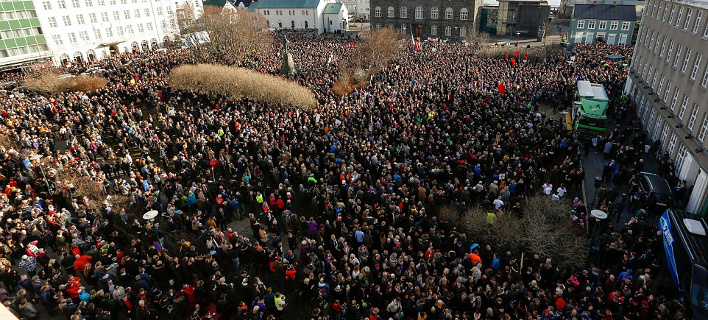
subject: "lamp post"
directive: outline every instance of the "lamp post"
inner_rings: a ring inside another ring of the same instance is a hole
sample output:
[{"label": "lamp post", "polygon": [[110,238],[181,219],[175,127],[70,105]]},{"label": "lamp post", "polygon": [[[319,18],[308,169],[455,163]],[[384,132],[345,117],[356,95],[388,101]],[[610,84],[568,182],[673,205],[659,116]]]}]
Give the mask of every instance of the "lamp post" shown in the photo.
[{"label": "lamp post", "polygon": [[517,31],[516,33],[517,39],[516,47],[517,46],[518,48],[519,44],[520,33],[522,33]]}]

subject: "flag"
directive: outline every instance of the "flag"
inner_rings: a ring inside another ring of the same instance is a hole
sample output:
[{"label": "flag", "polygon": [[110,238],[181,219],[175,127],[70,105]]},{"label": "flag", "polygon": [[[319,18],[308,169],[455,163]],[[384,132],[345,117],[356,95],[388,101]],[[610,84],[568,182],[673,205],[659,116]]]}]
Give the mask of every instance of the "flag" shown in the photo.
[{"label": "flag", "polygon": [[508,52],[505,57],[505,60],[508,60],[509,59],[508,54]]},{"label": "flag", "polygon": [[524,60],[528,60],[528,55],[529,54],[525,53]]},{"label": "flag", "polygon": [[349,49],[353,49],[354,47],[353,41],[350,41],[349,47],[351,48]]},{"label": "flag", "polygon": [[414,38],[413,34],[411,34],[411,42],[414,46],[415,45],[415,41],[416,42]]},{"label": "flag", "polygon": [[419,47],[418,42],[419,41],[414,41],[414,50],[415,50],[417,51]]},{"label": "flag", "polygon": [[506,93],[506,89],[503,83],[500,83],[497,88],[498,90],[501,94],[505,94]]},{"label": "flag", "polygon": [[516,51],[514,54],[514,56],[516,56],[520,54],[520,51]]},{"label": "flag", "polygon": [[512,66],[513,66],[517,63],[516,62],[515,60],[512,56],[511,61]]}]

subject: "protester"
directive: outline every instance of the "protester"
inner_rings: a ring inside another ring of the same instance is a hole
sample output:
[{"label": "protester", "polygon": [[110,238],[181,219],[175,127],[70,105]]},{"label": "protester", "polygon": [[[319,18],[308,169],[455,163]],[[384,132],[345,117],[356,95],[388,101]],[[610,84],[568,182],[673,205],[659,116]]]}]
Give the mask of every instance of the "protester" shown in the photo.
[{"label": "protester", "polygon": [[[617,96],[625,73],[621,66],[603,63],[596,52],[629,54],[631,47],[592,45],[578,47],[574,64],[561,55],[513,64],[504,59],[474,57],[466,46],[427,42],[418,50],[405,51],[387,67],[374,74],[371,84],[341,98],[331,91],[342,61],[350,60],[349,40],[289,31],[290,49],[299,71],[294,79],[314,91],[320,106],[310,110],[285,109],[245,99],[210,95],[198,89],[180,92],[166,85],[169,70],[181,64],[197,62],[188,49],[126,54],[64,68],[69,73],[96,66],[106,69],[107,88],[92,93],[72,92],[46,96],[1,94],[3,132],[14,144],[3,145],[0,154],[3,181],[0,279],[10,295],[5,298],[14,311],[30,319],[47,311],[72,319],[199,319],[208,317],[230,319],[277,319],[298,311],[288,304],[295,300],[320,303],[301,316],[316,319],[376,319],[587,318],[663,318],[684,313],[684,307],[657,294],[659,243],[656,230],[642,220],[632,220],[620,233],[603,232],[598,262],[585,270],[564,270],[542,257],[527,255],[523,261],[486,243],[481,247],[430,213],[443,204],[503,211],[521,207],[530,196],[554,193],[577,195],[584,177],[574,135],[540,109],[540,103],[566,105],[573,100],[569,90],[579,78],[606,83],[612,97]],[[617,132],[606,138],[620,149],[610,153],[628,177],[635,172],[636,149],[621,147],[630,135]],[[270,52],[235,64],[275,75],[281,67],[279,39]],[[248,214],[252,235],[240,234],[227,227]],[[158,241],[155,234],[189,237],[170,248]],[[101,202],[82,192],[85,181],[98,183]],[[29,255],[25,247],[32,245],[49,253],[52,260]],[[618,116],[628,112],[628,103],[616,100]],[[157,222],[140,217],[149,210],[158,210]],[[574,206],[580,213],[586,207],[580,202]],[[35,308],[33,298],[46,308]]]}]

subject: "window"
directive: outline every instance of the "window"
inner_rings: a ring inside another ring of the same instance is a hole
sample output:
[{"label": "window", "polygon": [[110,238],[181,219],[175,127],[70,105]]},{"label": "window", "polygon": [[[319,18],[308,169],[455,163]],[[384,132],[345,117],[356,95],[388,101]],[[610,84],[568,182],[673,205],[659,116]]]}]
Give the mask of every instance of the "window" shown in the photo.
[{"label": "window", "polygon": [[690,59],[692,53],[692,49],[691,48],[687,48],[685,55],[684,60],[682,64],[681,71],[683,73],[685,73]]},{"label": "window", "polygon": [[595,29],[596,23],[596,21],[595,20],[591,20],[589,21],[588,22],[588,29]]},{"label": "window", "polygon": [[684,31],[688,29],[690,21],[692,14],[693,9],[692,8],[688,8],[685,19],[684,18],[684,22],[683,29]]},{"label": "window", "polygon": [[120,19],[120,15],[119,11],[113,11],[113,20],[115,21],[119,21]]},{"label": "window", "polygon": [[698,32],[698,29],[702,18],[703,12],[702,10],[698,10],[695,22],[693,28],[692,33],[694,33],[694,34]]},{"label": "window", "polygon": [[71,32],[73,33],[68,33],[69,41],[73,44],[77,44],[77,39],[75,35],[75,33]]},{"label": "window", "polygon": [[621,30],[626,31],[630,29],[630,22],[623,22],[622,25]]},{"label": "window", "polygon": [[662,75],[660,80],[658,88],[656,90],[657,94],[661,94],[665,81],[665,77],[666,76]]},{"label": "window", "polygon": [[122,26],[117,26],[116,29],[117,27],[117,32],[119,36],[120,36],[124,35],[124,31]]},{"label": "window", "polygon": [[686,111],[689,100],[689,96],[684,94],[680,110],[678,116],[679,119],[683,120],[683,116],[685,115],[685,111]]},{"label": "window", "polygon": [[674,152],[677,140],[677,135],[674,133],[673,132],[668,146],[668,150],[669,154],[673,154],[673,152]]},{"label": "window", "polygon": [[611,21],[610,24],[610,30],[617,30],[618,28],[618,26],[619,22],[617,21]]},{"label": "window", "polygon": [[94,29],[94,33],[95,37],[97,40],[101,40],[102,38],[101,31],[98,29]]},{"label": "window", "polygon": [[460,36],[461,38],[466,37],[466,27],[462,26],[464,27],[460,27]]},{"label": "window", "polygon": [[657,38],[656,43],[654,46],[654,53],[656,54],[658,52],[662,38],[662,37],[660,34]]},{"label": "window", "polygon": [[684,7],[680,7],[679,10],[678,14],[676,18],[675,28],[676,26],[677,28],[680,24],[680,20],[681,21],[684,9]]},{"label": "window", "polygon": [[697,115],[699,111],[699,107],[698,105],[694,103],[690,118],[687,124],[687,128],[689,132],[692,132],[694,126],[697,119]]},{"label": "window", "polygon": [[70,16],[66,15],[67,16],[63,16],[63,22],[65,26],[71,26],[71,21]]},{"label": "window", "polygon": [[407,18],[407,8],[404,6],[402,6],[399,11],[399,14],[400,18]]},{"label": "window", "polygon": [[83,14],[78,14],[77,17],[77,24],[82,25],[86,24],[85,23]]},{"label": "window", "polygon": [[452,20],[454,15],[453,9],[448,7],[445,11],[445,19],[448,20]]},{"label": "window", "polygon": [[672,87],[672,83],[671,80],[669,80],[667,85],[666,90],[664,93],[663,99],[664,103],[668,103],[669,100],[668,100],[670,92]]},{"label": "window", "polygon": [[415,10],[415,19],[418,20],[422,20],[423,18],[423,7],[421,6],[417,6]]},{"label": "window", "polygon": [[433,7],[432,9],[431,7],[431,19],[439,19],[439,9],[437,7]]},{"label": "window", "polygon": [[109,0],[109,4],[113,6],[116,5],[116,0]]},{"label": "window", "polygon": [[102,6],[101,7],[105,6],[105,0],[98,0],[98,6]]},{"label": "window", "polygon": [[[147,25],[147,29],[150,31],[153,31],[154,28],[152,22],[149,22],[145,25]],[[309,22],[305,21],[305,28],[308,28],[308,23]]]},{"label": "window", "polygon": [[606,29],[607,23],[606,21],[600,21],[599,24],[598,29],[602,29],[602,30]]},{"label": "window", "polygon": [[52,9],[51,2],[49,1],[43,1],[43,8],[46,10],[50,10]]},{"label": "window", "polygon": [[705,38],[708,37],[708,23],[707,23],[703,33],[703,36],[701,37]]},{"label": "window", "polygon": [[89,36],[87,31],[80,31],[80,39],[81,37],[82,41],[87,42],[89,41]]},{"label": "window", "polygon": [[97,18],[96,13],[89,13],[89,19],[91,23],[97,23]]},{"label": "window", "polygon": [[673,67],[677,67],[678,63],[679,60],[682,52],[682,44],[679,44],[677,48],[677,49],[673,64],[672,65]]},{"label": "window", "polygon": [[80,6],[79,0],[72,0],[72,7],[75,8],[79,8]]},{"label": "window", "polygon": [[405,35],[407,34],[406,24],[402,24],[401,27],[401,33]]},{"label": "window", "polygon": [[445,36],[449,36],[447,37],[451,36],[451,28],[450,26],[446,26],[445,29]]},{"label": "window", "polygon": [[706,87],[708,86],[708,64],[707,64],[705,69],[703,77],[701,82],[701,86],[705,88]]},{"label": "window", "polygon": [[93,7],[93,3],[92,0],[85,0],[85,3],[86,7]]},{"label": "window", "polygon": [[460,20],[464,21],[468,20],[468,10],[466,8],[462,8],[460,11]]},{"label": "window", "polygon": [[697,73],[700,67],[701,59],[702,61],[702,56],[701,54],[697,54],[695,62],[691,72],[690,77],[691,80],[695,80]]},{"label": "window", "polygon": [[664,9],[662,16],[662,22],[665,22],[668,17],[668,12],[669,8],[668,4],[669,3],[665,4]]},{"label": "window", "polygon": [[666,58],[666,62],[669,62],[671,58],[674,47],[674,43],[675,44],[673,40],[671,40],[670,44]]},{"label": "window", "polygon": [[110,38],[111,37],[113,37],[113,32],[111,28],[106,28],[106,36]]},{"label": "window", "polygon": [[65,0],[58,0],[58,8],[62,9],[66,9],[66,5]]},{"label": "window", "polygon": [[157,16],[158,15],[162,16],[161,15],[163,14],[162,9],[162,7],[156,7]]},{"label": "window", "polygon": [[392,6],[388,7],[388,17],[390,18],[394,18],[395,16],[395,10]]},{"label": "window", "polygon": [[675,110],[675,107],[679,96],[680,90],[681,89],[677,86],[674,91],[674,93],[671,104],[670,105],[670,110],[673,111]]},{"label": "window", "polygon": [[585,20],[578,20],[577,23],[577,28],[579,29],[583,29],[585,26]]},{"label": "window", "polygon": [[124,10],[124,13],[125,19],[129,20],[130,18],[130,10]]},{"label": "window", "polygon": [[376,31],[380,31],[381,29],[381,24],[376,24],[375,29]]},{"label": "window", "polygon": [[697,137],[699,141],[704,142],[704,139],[708,130],[708,114],[707,112],[705,116],[704,116],[702,124],[698,137]]},{"label": "window", "polygon": [[672,5],[671,8],[670,16],[669,17],[668,24],[671,25],[673,23],[674,19],[675,9],[676,5]]},{"label": "window", "polygon": [[430,34],[434,36],[438,35],[437,34],[437,27],[436,25],[432,25],[431,27]]},{"label": "window", "polygon": [[660,140],[662,145],[665,143],[668,135],[669,127],[670,126],[668,122],[663,126],[663,128]]},{"label": "window", "polygon": [[380,18],[381,16],[381,7],[377,6],[376,8],[375,6],[374,15],[375,17]]},{"label": "window", "polygon": [[660,57],[663,57],[665,52],[666,46],[668,41],[669,40],[665,38],[662,44],[660,53]]},{"label": "window", "polygon": [[61,37],[61,35],[55,34],[54,36],[53,34],[53,39],[55,43],[56,44],[60,46],[63,45],[63,41]]},{"label": "window", "polygon": [[49,26],[52,27],[57,27],[57,22],[55,17],[50,17],[48,18],[49,24]]},{"label": "window", "polygon": [[142,34],[143,32],[144,34],[144,25],[141,23],[139,23],[138,26],[138,32]]},{"label": "window", "polygon": [[146,17],[150,17],[150,12],[149,8],[145,8],[144,11],[144,13]]},{"label": "window", "polygon": [[141,14],[140,16],[140,11],[139,9],[135,9],[134,11],[134,15],[136,19],[139,18],[140,18]]}]

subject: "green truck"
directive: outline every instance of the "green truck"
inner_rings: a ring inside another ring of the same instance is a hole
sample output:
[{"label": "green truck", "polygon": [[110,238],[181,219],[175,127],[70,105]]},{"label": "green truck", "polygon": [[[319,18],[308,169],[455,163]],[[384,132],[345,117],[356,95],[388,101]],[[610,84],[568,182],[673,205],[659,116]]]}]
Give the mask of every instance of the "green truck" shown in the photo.
[{"label": "green truck", "polygon": [[609,104],[609,99],[604,88],[601,84],[592,83],[588,81],[577,81],[576,101],[573,104],[573,128],[578,134],[579,138],[584,139],[589,139],[605,132],[607,119],[607,111]]}]

